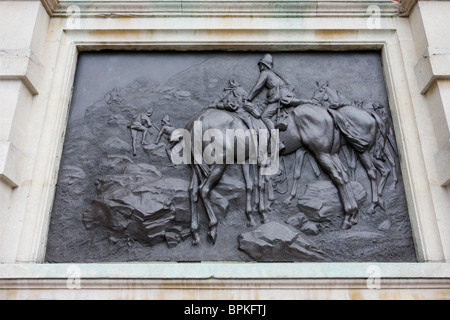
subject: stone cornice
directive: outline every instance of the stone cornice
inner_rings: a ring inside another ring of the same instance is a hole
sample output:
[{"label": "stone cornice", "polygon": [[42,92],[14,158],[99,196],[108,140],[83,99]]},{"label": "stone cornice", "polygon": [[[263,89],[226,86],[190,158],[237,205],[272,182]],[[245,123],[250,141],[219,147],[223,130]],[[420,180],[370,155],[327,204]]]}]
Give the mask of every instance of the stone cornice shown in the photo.
[{"label": "stone cornice", "polygon": [[418,0],[401,0],[399,9],[400,11],[400,16],[409,16],[411,13],[416,4],[417,4]]},{"label": "stone cornice", "polygon": [[[405,10],[399,2],[388,0],[307,0],[298,1],[294,0],[276,1],[246,0],[242,1],[234,0],[228,1],[218,0],[195,1],[189,0],[175,1],[171,0],[145,1],[111,0],[107,1],[103,0],[86,1],[80,0],[40,0],[51,17],[68,17],[74,14],[79,14],[83,17],[104,17],[108,18],[121,17],[239,17],[272,17],[276,18],[297,17],[367,17],[374,13],[382,17],[396,16]],[[368,9],[372,6],[376,6],[376,12]],[[409,2],[415,0],[403,0],[403,2]]]}]

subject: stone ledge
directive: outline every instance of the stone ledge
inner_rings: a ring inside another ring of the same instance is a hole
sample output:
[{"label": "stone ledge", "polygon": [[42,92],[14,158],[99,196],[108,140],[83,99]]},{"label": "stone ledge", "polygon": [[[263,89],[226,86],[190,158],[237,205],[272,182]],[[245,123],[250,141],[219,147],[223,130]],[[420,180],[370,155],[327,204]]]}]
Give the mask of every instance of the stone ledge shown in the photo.
[{"label": "stone ledge", "polygon": [[436,153],[434,157],[435,157],[436,167],[439,172],[438,177],[439,175],[439,182],[443,187],[448,186],[450,185],[450,141],[449,144],[443,149]]},{"label": "stone ledge", "polygon": [[[191,290],[198,289],[221,290],[225,289],[232,290],[244,290],[267,289],[273,290],[294,289],[367,289],[367,278],[338,279],[334,278],[308,279],[230,279],[223,280],[215,279],[191,279],[187,280],[165,279],[90,279],[81,278],[80,285],[84,290],[105,289],[121,289],[126,288],[135,290],[140,289],[152,289]],[[382,279],[380,281],[380,287],[386,289],[450,289],[450,280],[439,278]],[[67,289],[67,279],[74,279],[73,275],[70,275],[63,279],[8,279],[4,280],[0,279],[0,290],[21,289],[19,290],[36,289]]]},{"label": "stone ledge", "polygon": [[450,269],[448,263],[112,263],[98,264],[0,264],[0,299],[180,299],[252,299],[356,299],[450,299]]},{"label": "stone ledge", "polygon": [[[104,278],[96,278],[92,275],[84,276],[83,272],[80,273],[81,277],[77,279],[76,265],[65,265],[66,273],[46,278],[31,277],[21,278],[0,278],[0,299],[140,299],[215,300],[231,299],[262,300],[275,299],[279,300],[312,299],[443,299],[450,299],[450,277],[440,272],[426,276],[414,270],[409,277],[405,274],[394,277],[386,277],[381,271],[380,278],[375,278],[373,274],[345,275],[341,277],[336,273],[328,276],[315,272],[317,265],[308,263],[302,266],[312,274],[308,277],[306,273],[301,277],[295,278],[284,276],[280,278],[267,277],[252,278],[252,268],[248,269],[250,276],[245,278],[241,273],[237,278],[230,273],[235,271],[232,264],[216,264],[231,274],[226,277],[220,278],[213,277],[187,278],[158,278],[150,273],[139,277],[135,274],[130,276],[117,274]],[[199,268],[203,263],[187,264],[187,268]],[[127,267],[145,269],[147,264],[131,265]],[[270,264],[270,270],[278,269],[279,264]],[[350,270],[354,270],[355,264],[350,264]],[[382,264],[377,264],[380,268],[384,270]],[[0,277],[3,272],[0,265]],[[160,264],[163,269],[166,264]],[[442,264],[448,270],[448,265]],[[340,269],[346,269],[343,264]],[[291,262],[290,267],[296,266]],[[269,265],[261,267],[267,269]],[[231,266],[231,270],[226,269]]]},{"label": "stone ledge", "polygon": [[[172,17],[176,16],[187,17],[222,17],[232,15],[236,17],[328,17],[368,17],[373,14],[367,11],[371,5],[378,7],[376,14],[382,17],[388,17],[397,16],[401,10],[400,4],[396,1],[384,0],[333,0],[321,1],[313,0],[291,1],[263,1],[251,0],[241,1],[237,0],[229,1],[149,1],[129,1],[125,0],[99,1],[48,0],[40,0],[51,17],[70,17],[78,14],[82,17],[103,17],[107,18],[122,17]],[[76,6],[76,13],[72,10],[71,6]]]},{"label": "stone ledge", "polygon": [[23,156],[20,153],[14,146],[11,142],[0,142],[0,179],[7,183],[11,188],[17,188],[20,182],[21,172],[22,169],[21,166]]},{"label": "stone ledge", "polygon": [[403,16],[408,17],[411,13],[418,1],[419,0],[400,0],[400,16]]},{"label": "stone ledge", "polygon": [[374,274],[373,270],[377,270],[382,279],[438,279],[445,280],[450,286],[450,263],[310,263],[250,263],[228,262],[176,263],[169,262],[135,263],[126,263],[72,264],[27,264],[23,263],[7,264],[0,264],[0,280],[19,279],[25,280],[50,279],[57,280],[66,279],[76,270],[82,279],[107,279],[111,280],[136,279],[140,280],[147,279],[176,279],[180,280],[211,279],[231,279],[235,280],[246,279],[310,279],[365,279]]},{"label": "stone ledge", "polygon": [[29,90],[31,94],[36,95],[38,94],[39,83],[42,77],[43,69],[34,54],[31,50],[0,50],[0,80],[21,80]]},{"label": "stone ledge", "polygon": [[423,55],[423,56],[415,66],[415,71],[419,87],[421,94],[425,94],[430,88],[437,80],[446,79],[450,79],[450,49],[444,49],[438,50],[438,48],[428,48]]}]

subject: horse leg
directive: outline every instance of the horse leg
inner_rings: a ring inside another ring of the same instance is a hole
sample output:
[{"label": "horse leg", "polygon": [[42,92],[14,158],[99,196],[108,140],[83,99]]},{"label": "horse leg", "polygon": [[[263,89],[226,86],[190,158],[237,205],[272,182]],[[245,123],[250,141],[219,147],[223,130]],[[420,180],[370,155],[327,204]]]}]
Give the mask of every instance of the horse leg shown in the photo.
[{"label": "horse leg", "polygon": [[135,157],[137,153],[136,148],[137,131],[132,129],[129,131],[131,131],[132,141],[133,154]]},{"label": "horse leg", "polygon": [[318,178],[319,178],[321,174],[319,167],[314,157],[308,156],[308,158],[314,173],[317,179]]},{"label": "horse leg", "polygon": [[[347,168],[344,165],[337,154],[330,155],[333,160],[335,165],[340,171],[344,178],[344,180],[348,182],[342,187],[342,191],[339,191],[346,194],[346,197],[351,199],[355,201],[354,205],[357,209],[358,208],[358,204],[356,201],[356,197],[355,197],[353,192],[353,188],[349,180]],[[351,216],[349,222],[353,225],[357,224],[358,222],[357,217],[359,210],[359,209],[355,210],[351,210]]]},{"label": "horse leg", "polygon": [[217,234],[217,226],[218,222],[213,210],[212,204],[210,199],[211,193],[213,189],[221,179],[224,173],[226,168],[226,164],[213,164],[209,175],[201,186],[199,191],[209,218],[209,226],[208,239],[211,240],[213,244],[216,242]]},{"label": "horse leg", "polygon": [[[344,179],[347,182],[342,187],[341,193],[345,194],[345,197],[351,199],[355,201],[354,206],[358,209],[358,205],[356,201],[356,197],[354,196],[353,189],[349,180],[347,168],[344,165],[337,154],[332,154],[331,157],[333,160],[334,164],[342,175]],[[351,210],[351,214],[350,219],[349,221],[351,225],[353,225],[357,224],[357,214],[359,210],[355,210]]]},{"label": "horse leg", "polygon": [[191,181],[190,185],[189,190],[191,209],[191,231],[193,238],[192,245],[199,245],[200,241],[199,232],[199,223],[197,206],[199,198],[198,197],[199,178],[198,176],[199,172],[196,172],[196,169],[191,165]]},{"label": "horse leg", "polygon": [[348,166],[350,170],[350,176],[351,180],[354,180],[355,178],[356,164],[356,157],[355,152],[352,148],[347,145],[346,145],[342,148],[343,152],[343,153],[347,161]]},{"label": "horse leg", "polygon": [[258,179],[259,199],[259,211],[261,223],[265,223],[268,221],[267,214],[266,215],[267,210],[265,202],[265,177],[261,172],[263,167],[261,166],[259,169]]},{"label": "horse leg", "polygon": [[274,190],[270,176],[265,176],[265,184],[267,188],[269,204],[275,200]]},{"label": "horse leg", "polygon": [[384,202],[382,196],[389,174],[390,176],[391,170],[381,161],[376,159],[372,159],[374,160],[374,164],[377,169],[380,173],[381,174],[381,178],[377,188],[378,188],[378,197],[379,201],[378,202],[380,206],[384,211],[385,209]]},{"label": "horse leg", "polygon": [[393,178],[393,188],[394,190],[398,181],[397,171],[396,167],[396,163],[394,158],[388,146],[386,144],[384,151],[386,157],[392,168]]},{"label": "horse leg", "polygon": [[362,153],[358,153],[360,160],[366,171],[368,175],[371,185],[372,203],[369,212],[374,213],[375,213],[375,209],[379,204],[379,198],[377,180],[377,175],[376,170],[371,157],[368,151],[366,151]]},{"label": "horse leg", "polygon": [[289,204],[296,196],[297,191],[298,187],[298,182],[301,177],[301,171],[306,151],[304,148],[300,148],[296,151],[295,155],[294,170],[294,176],[292,188],[291,192],[289,196],[285,201],[285,203]]},{"label": "horse leg", "polygon": [[332,156],[327,153],[317,153],[316,151],[315,155],[317,160],[321,166],[328,174],[333,182],[336,186],[338,190],[340,198],[342,202],[344,210],[344,219],[340,229],[350,229],[353,223],[350,219],[355,218],[358,211],[358,205],[351,185],[347,174],[343,169],[342,171],[343,166],[338,156]]},{"label": "horse leg", "polygon": [[347,199],[348,204],[343,200],[344,206],[345,217],[341,229],[350,229],[353,224],[354,226],[357,222],[357,214],[359,210],[358,205],[356,201],[356,198],[353,192],[353,189],[350,183],[345,183],[345,184],[337,186],[341,199]]},{"label": "horse leg", "polygon": [[259,192],[259,188],[254,186],[258,186],[259,182],[258,178],[259,176],[259,169],[258,165],[251,165],[250,169],[251,171],[251,175],[254,187],[253,194],[254,203],[253,204],[254,206],[253,211],[255,212],[259,212],[259,207],[260,199]]},{"label": "horse leg", "polygon": [[247,226],[250,227],[255,226],[256,224],[252,216],[253,209],[253,205],[252,201],[254,189],[254,183],[253,178],[250,173],[250,164],[247,163],[242,165],[242,169],[246,187],[246,208],[245,212],[247,220]]}]

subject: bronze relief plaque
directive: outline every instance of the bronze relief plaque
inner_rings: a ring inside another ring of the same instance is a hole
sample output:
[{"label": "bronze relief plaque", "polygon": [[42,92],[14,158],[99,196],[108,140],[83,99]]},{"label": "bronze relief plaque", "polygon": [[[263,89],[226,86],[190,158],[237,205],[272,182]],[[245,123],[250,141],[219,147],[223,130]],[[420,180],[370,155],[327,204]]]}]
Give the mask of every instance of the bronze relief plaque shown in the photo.
[{"label": "bronze relief plaque", "polygon": [[298,261],[356,261],[415,262],[416,258],[393,124],[384,79],[380,53],[375,51],[335,52],[225,52],[221,51],[159,52],[105,52],[80,53],[49,230],[46,259],[50,263],[79,262],[170,261],[270,261],[275,262]]}]

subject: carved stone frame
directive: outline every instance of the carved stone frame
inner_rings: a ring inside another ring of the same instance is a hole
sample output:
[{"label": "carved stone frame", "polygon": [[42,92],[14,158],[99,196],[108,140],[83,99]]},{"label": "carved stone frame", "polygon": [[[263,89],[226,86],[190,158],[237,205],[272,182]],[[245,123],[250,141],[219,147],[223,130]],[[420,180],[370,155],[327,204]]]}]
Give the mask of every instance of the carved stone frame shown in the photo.
[{"label": "carved stone frame", "polygon": [[[136,297],[147,298],[163,297],[172,298],[209,298],[208,291],[224,292],[224,297],[252,298],[257,290],[260,298],[271,298],[280,290],[290,299],[289,295],[308,292],[308,296],[333,289],[344,289],[354,292],[361,292],[368,288],[366,280],[374,275],[372,266],[376,266],[380,272],[374,274],[381,277],[381,291],[365,291],[364,297],[379,296],[383,293],[398,294],[399,290],[408,288],[408,294],[424,293],[423,289],[446,290],[450,288],[448,263],[423,263],[429,261],[436,261],[434,252],[442,250],[442,244],[437,237],[437,224],[430,192],[424,185],[427,178],[426,169],[419,155],[423,152],[416,142],[419,138],[407,78],[407,72],[400,42],[407,32],[400,22],[398,27],[371,30],[344,29],[340,30],[316,29],[237,30],[219,29],[147,30],[85,29],[54,31],[52,45],[58,45],[57,62],[49,95],[45,134],[39,148],[37,170],[40,179],[46,181],[44,189],[32,190],[30,197],[36,200],[36,213],[33,221],[28,221],[24,228],[31,232],[30,243],[26,245],[28,258],[38,264],[0,265],[2,288],[14,290],[19,288],[36,289],[30,291],[29,295],[37,294],[40,290],[67,289],[66,280],[72,275],[71,266],[80,272],[82,289],[98,296],[121,297],[121,288],[128,287],[135,289]],[[42,264],[45,255],[46,239],[70,103],[78,52],[102,49],[129,50],[206,50],[210,49],[271,51],[280,50],[343,50],[376,49],[381,50],[386,83],[401,160],[401,164],[410,217],[419,263],[396,264],[390,263],[276,263],[166,263],[88,264]],[[325,292],[332,297],[331,290]]]}]

